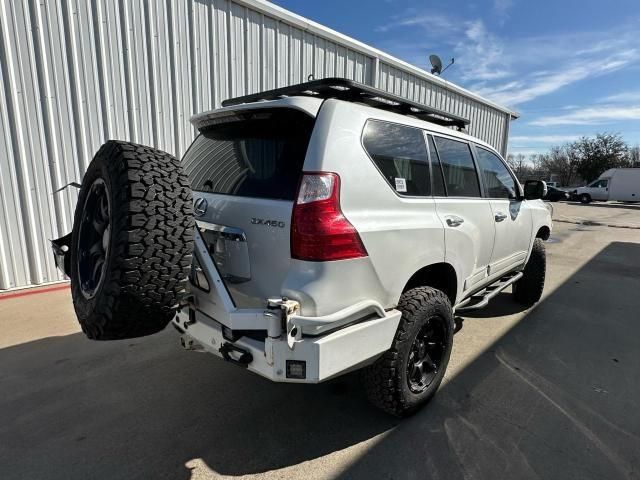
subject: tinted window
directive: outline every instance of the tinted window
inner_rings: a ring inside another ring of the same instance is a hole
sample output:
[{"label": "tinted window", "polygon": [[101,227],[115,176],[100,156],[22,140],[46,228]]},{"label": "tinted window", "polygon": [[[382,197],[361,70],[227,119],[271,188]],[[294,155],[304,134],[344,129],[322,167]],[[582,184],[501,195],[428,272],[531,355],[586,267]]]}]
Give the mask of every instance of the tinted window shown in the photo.
[{"label": "tinted window", "polygon": [[479,167],[482,173],[487,196],[490,198],[516,198],[516,190],[515,181],[502,161],[493,153],[478,146],[476,149]]},{"label": "tinted window", "polygon": [[444,184],[444,180],[442,171],[435,146],[433,138],[430,134],[428,137],[429,152],[431,157],[433,185],[433,196],[446,196],[446,192]]},{"label": "tinted window", "polygon": [[372,120],[367,122],[363,136],[363,143],[364,147],[392,188],[401,194],[417,196],[430,196],[430,177],[428,160],[424,137],[423,130],[390,123]]},{"label": "tinted window", "polygon": [[194,190],[231,195],[290,200],[294,199],[313,125],[313,118],[301,112],[281,109],[254,111],[242,115],[242,120],[220,124],[203,129],[184,156],[182,162]]},{"label": "tinted window", "polygon": [[448,196],[475,197],[480,197],[480,188],[477,173],[473,161],[469,145],[466,143],[440,137],[435,137],[435,141],[444,176]]}]

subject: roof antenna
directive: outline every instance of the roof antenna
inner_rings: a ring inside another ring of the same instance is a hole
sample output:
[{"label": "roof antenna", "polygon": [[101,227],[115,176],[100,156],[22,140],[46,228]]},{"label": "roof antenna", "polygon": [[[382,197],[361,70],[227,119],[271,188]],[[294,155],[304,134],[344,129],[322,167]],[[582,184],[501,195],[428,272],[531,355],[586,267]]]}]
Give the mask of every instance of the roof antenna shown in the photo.
[{"label": "roof antenna", "polygon": [[429,60],[432,66],[431,73],[435,75],[441,76],[450,66],[454,64],[455,60],[456,59],[452,58],[449,64],[443,69],[442,61],[437,55],[433,54],[429,56]]}]

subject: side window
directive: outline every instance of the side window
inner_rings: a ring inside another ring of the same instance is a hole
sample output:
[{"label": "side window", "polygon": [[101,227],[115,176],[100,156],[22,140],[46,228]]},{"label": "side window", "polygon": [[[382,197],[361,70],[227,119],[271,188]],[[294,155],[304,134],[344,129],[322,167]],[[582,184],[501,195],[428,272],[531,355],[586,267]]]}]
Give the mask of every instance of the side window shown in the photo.
[{"label": "side window", "polygon": [[428,158],[423,133],[420,129],[379,121],[369,120],[365,126],[363,137],[363,144],[365,149],[392,188],[400,194],[415,196],[430,196],[430,176]]},{"label": "side window", "polygon": [[608,182],[606,179],[601,179],[603,180],[599,180],[592,184],[592,187],[601,188],[602,188],[606,187]]},{"label": "side window", "polygon": [[441,163],[448,196],[469,197],[481,197],[480,190],[479,181],[469,146],[467,143],[441,137],[435,137],[435,142]]},{"label": "side window", "polygon": [[484,184],[488,198],[516,198],[516,187],[514,179],[502,161],[493,153],[481,147],[476,146],[478,164],[483,176]]},{"label": "side window", "polygon": [[432,136],[428,134],[428,143],[431,160],[432,167],[433,187],[433,196],[446,196],[446,190],[444,184],[444,180],[437,151],[435,147],[434,141]]}]

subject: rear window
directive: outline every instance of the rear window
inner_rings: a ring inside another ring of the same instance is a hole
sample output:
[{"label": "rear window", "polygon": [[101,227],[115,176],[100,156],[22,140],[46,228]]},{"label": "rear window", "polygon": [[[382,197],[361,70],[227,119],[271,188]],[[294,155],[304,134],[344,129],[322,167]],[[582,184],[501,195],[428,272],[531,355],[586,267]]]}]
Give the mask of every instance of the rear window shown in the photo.
[{"label": "rear window", "polygon": [[273,199],[294,200],[314,122],[314,118],[302,112],[282,109],[270,109],[253,111],[234,116],[234,121],[215,125],[202,130],[183,157],[182,165],[190,179],[192,190],[230,195]]},{"label": "rear window", "polygon": [[469,146],[466,142],[462,142],[441,137],[435,137],[435,142],[439,159],[441,163],[448,196],[461,197],[481,197],[480,191],[479,180],[475,167]]}]

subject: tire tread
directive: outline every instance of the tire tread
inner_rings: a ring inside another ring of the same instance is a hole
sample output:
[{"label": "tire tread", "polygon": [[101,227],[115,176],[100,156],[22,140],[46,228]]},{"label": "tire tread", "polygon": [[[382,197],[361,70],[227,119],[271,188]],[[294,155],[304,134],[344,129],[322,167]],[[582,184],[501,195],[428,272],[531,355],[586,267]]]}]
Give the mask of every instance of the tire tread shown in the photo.
[{"label": "tire tread", "polygon": [[[383,354],[375,363],[363,369],[361,375],[366,394],[372,404],[390,414],[401,417],[413,412],[421,405],[427,402],[435,392],[440,382],[434,382],[430,395],[421,401],[419,405],[412,404],[404,393],[402,370],[403,350],[409,347],[409,343],[413,338],[413,327],[420,317],[422,311],[435,304],[441,304],[450,311],[449,320],[453,326],[453,317],[449,298],[441,291],[431,287],[417,287],[405,292],[401,297],[397,307],[403,314],[390,349]],[[446,363],[441,367],[446,370]]]},{"label": "tire tread", "polygon": [[530,306],[539,301],[542,296],[544,288],[546,273],[546,252],[544,243],[541,238],[535,238],[531,254],[523,272],[524,276],[513,285],[513,294],[516,301],[524,305]]},{"label": "tire tread", "polygon": [[[92,302],[85,300],[76,281],[74,286],[72,271],[72,292],[77,315],[84,333],[91,339],[108,340],[138,337],[155,333],[165,328],[185,294],[192,258],[194,231],[193,203],[189,182],[178,160],[169,154],[153,148],[127,142],[110,140],[99,149],[87,173],[97,168],[108,173],[111,185],[111,204],[112,234],[110,258],[102,287]],[[78,215],[82,215],[82,194],[81,190],[74,224],[78,225]]]}]

